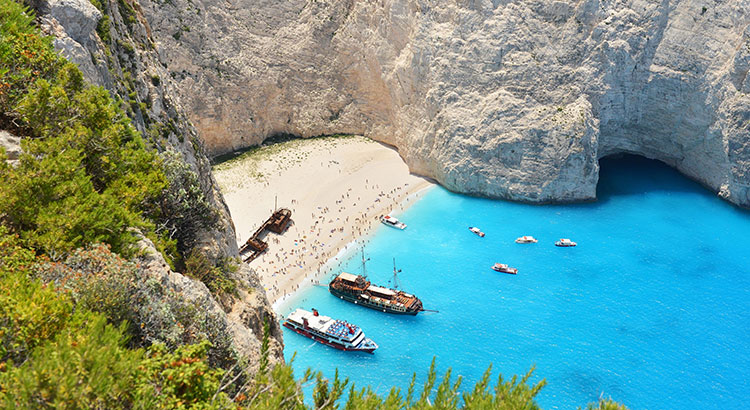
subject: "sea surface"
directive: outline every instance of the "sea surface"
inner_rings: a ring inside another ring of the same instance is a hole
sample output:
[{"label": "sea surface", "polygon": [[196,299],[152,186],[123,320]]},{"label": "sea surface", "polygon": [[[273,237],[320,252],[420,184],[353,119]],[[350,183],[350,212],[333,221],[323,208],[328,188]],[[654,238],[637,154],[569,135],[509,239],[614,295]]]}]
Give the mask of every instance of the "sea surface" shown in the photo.
[{"label": "sea surface", "polygon": [[[742,409],[750,400],[750,213],[733,206],[659,162],[629,156],[602,160],[597,203],[538,206],[468,197],[436,187],[399,217],[409,225],[403,232],[382,225],[365,247],[368,277],[374,284],[389,285],[395,256],[402,288],[421,297],[426,308],[440,311],[411,317],[389,315],[346,303],[330,295],[325,287],[313,287],[280,309],[283,315],[295,307],[316,308],[323,314],[356,323],[381,346],[374,354],[341,352],[284,329],[285,357],[291,359],[298,378],[308,366],[332,378],[336,369],[359,387],[369,385],[383,395],[394,385],[405,391],[415,371],[419,388],[434,356],[440,374],[449,368],[464,378],[462,391],[471,389],[491,363],[494,377],[523,374],[536,365],[532,381],[548,381],[536,400],[545,409],[575,409],[604,396],[626,404],[630,409]],[[344,271],[361,273],[361,257],[358,252],[342,263]],[[519,268],[517,276],[494,272],[489,268],[497,261]],[[556,248],[553,242],[563,236],[579,243],[576,248]],[[520,235],[534,235],[539,243],[522,245],[513,242]],[[468,226],[478,226],[487,234],[483,239],[470,233]]]}]

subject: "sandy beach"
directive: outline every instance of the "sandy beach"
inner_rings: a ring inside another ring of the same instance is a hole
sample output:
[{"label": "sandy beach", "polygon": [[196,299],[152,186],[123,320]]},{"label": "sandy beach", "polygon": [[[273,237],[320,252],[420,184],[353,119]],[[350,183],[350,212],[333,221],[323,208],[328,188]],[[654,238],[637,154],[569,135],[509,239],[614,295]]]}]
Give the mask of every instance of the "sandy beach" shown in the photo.
[{"label": "sandy beach", "polygon": [[231,213],[238,236],[238,245],[242,245],[273,212],[275,197],[279,206],[292,210],[292,224],[283,235],[268,233],[264,240],[269,244],[269,248],[262,256],[249,263],[261,279],[269,299],[273,304],[290,296],[301,287],[315,283],[331,268],[335,267],[341,252],[354,241],[365,237],[378,225],[380,215],[391,213],[396,216],[418,198],[432,183],[423,178],[410,174],[408,168],[394,149],[362,137],[328,137],[305,140],[295,140],[263,147],[216,166],[214,172]]}]

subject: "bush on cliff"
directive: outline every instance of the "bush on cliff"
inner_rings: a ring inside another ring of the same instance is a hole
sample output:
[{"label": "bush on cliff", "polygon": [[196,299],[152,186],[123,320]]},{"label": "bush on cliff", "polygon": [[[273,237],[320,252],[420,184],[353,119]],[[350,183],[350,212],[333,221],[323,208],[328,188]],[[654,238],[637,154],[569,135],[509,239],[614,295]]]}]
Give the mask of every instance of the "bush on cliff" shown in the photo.
[{"label": "bush on cliff", "polygon": [[148,149],[116,101],[103,88],[86,85],[78,68],[55,53],[48,38],[38,35],[30,13],[14,2],[3,0],[0,5],[0,124],[22,135],[33,137],[24,141],[24,151],[17,166],[10,168],[0,154],[0,222],[22,237],[24,244],[40,252],[58,256],[89,243],[102,242],[110,244],[115,251],[129,255],[135,239],[128,229],[136,225],[148,230],[152,224],[141,215],[153,209],[167,182],[156,155]]},{"label": "bush on cliff", "polygon": [[132,257],[135,238],[130,228],[138,227],[150,237],[174,268],[184,268],[182,256],[194,247],[198,230],[215,228],[217,217],[204,196],[197,176],[177,153],[169,151],[160,156],[147,147],[122,108],[123,103],[112,98],[104,88],[87,85],[78,67],[59,56],[53,49],[49,37],[40,36],[29,11],[13,1],[1,0],[0,5],[0,127],[28,137],[24,142],[22,155],[16,168],[8,166],[0,152],[0,223],[20,235],[25,245],[58,259],[75,249],[95,243],[108,243],[114,252]]},{"label": "bush on cliff", "polygon": [[134,262],[127,261],[115,254],[106,245],[97,245],[88,248],[75,250],[63,261],[55,262],[44,259],[31,267],[32,274],[46,283],[54,284],[57,291],[68,295],[77,308],[104,314],[114,326],[125,326],[131,347],[145,347],[155,344],[163,344],[170,349],[207,340],[212,344],[208,352],[212,365],[228,367],[235,361],[231,341],[231,336],[224,322],[214,314],[203,311],[199,306],[184,297],[171,291],[157,278],[151,276]]},{"label": "bush on cliff", "polygon": [[225,408],[231,404],[225,394],[217,392],[223,371],[209,367],[207,360],[209,346],[207,342],[178,347],[171,352],[162,344],[153,344],[148,350],[127,348],[127,321],[115,326],[109,324],[106,317],[74,303],[71,291],[57,290],[53,284],[46,285],[32,278],[31,270],[45,259],[22,247],[19,238],[0,226],[0,405],[4,408],[60,408],[64,409],[87,408],[158,408],[153,404],[164,404],[163,408],[178,408],[181,402],[187,407],[194,403],[203,408]]},{"label": "bush on cliff", "polygon": [[201,188],[198,176],[184,160],[182,155],[172,150],[168,150],[160,154],[161,159],[168,184],[160,201],[160,207],[159,211],[165,222],[157,227],[157,232],[163,232],[169,237],[177,240],[179,253],[186,255],[195,245],[195,240],[199,230],[217,227],[218,217],[206,199]]}]

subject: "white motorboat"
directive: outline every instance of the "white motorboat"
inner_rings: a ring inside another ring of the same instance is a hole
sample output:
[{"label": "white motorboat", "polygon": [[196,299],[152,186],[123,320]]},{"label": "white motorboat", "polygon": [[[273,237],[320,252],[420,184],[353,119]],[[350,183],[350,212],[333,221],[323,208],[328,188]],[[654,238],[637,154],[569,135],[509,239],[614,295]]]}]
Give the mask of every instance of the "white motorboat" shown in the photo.
[{"label": "white motorboat", "polygon": [[506,264],[499,263],[495,263],[492,267],[492,269],[499,272],[511,274],[515,275],[519,271],[515,268],[510,267]]},{"label": "white motorboat", "polygon": [[578,244],[577,243],[572,241],[571,240],[566,238],[563,238],[555,242],[555,246],[562,247],[574,247]]},{"label": "white motorboat", "polygon": [[399,229],[403,230],[408,226],[396,218],[392,216],[388,215],[383,215],[380,219],[383,224]]},{"label": "white motorboat", "polygon": [[477,227],[469,227],[469,230],[477,235],[481,237],[483,237],[486,235]]}]

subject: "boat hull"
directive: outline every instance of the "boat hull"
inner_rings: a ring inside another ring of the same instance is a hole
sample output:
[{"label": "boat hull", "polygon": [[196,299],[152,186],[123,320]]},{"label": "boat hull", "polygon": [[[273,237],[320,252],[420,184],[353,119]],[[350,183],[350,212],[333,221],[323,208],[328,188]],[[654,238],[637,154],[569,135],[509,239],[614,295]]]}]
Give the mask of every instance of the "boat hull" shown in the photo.
[{"label": "boat hull", "polygon": [[372,354],[374,353],[375,348],[370,348],[364,349],[358,348],[354,348],[343,345],[334,341],[328,340],[317,335],[313,333],[297,327],[285,322],[283,326],[299,334],[315,341],[334,348],[344,351],[353,351],[366,352]]},{"label": "boat hull", "polygon": [[408,310],[402,311],[393,309],[389,307],[380,305],[372,302],[368,300],[346,292],[342,292],[329,286],[329,290],[331,294],[343,300],[357,305],[387,313],[402,315],[409,315],[416,316],[421,310]]}]

